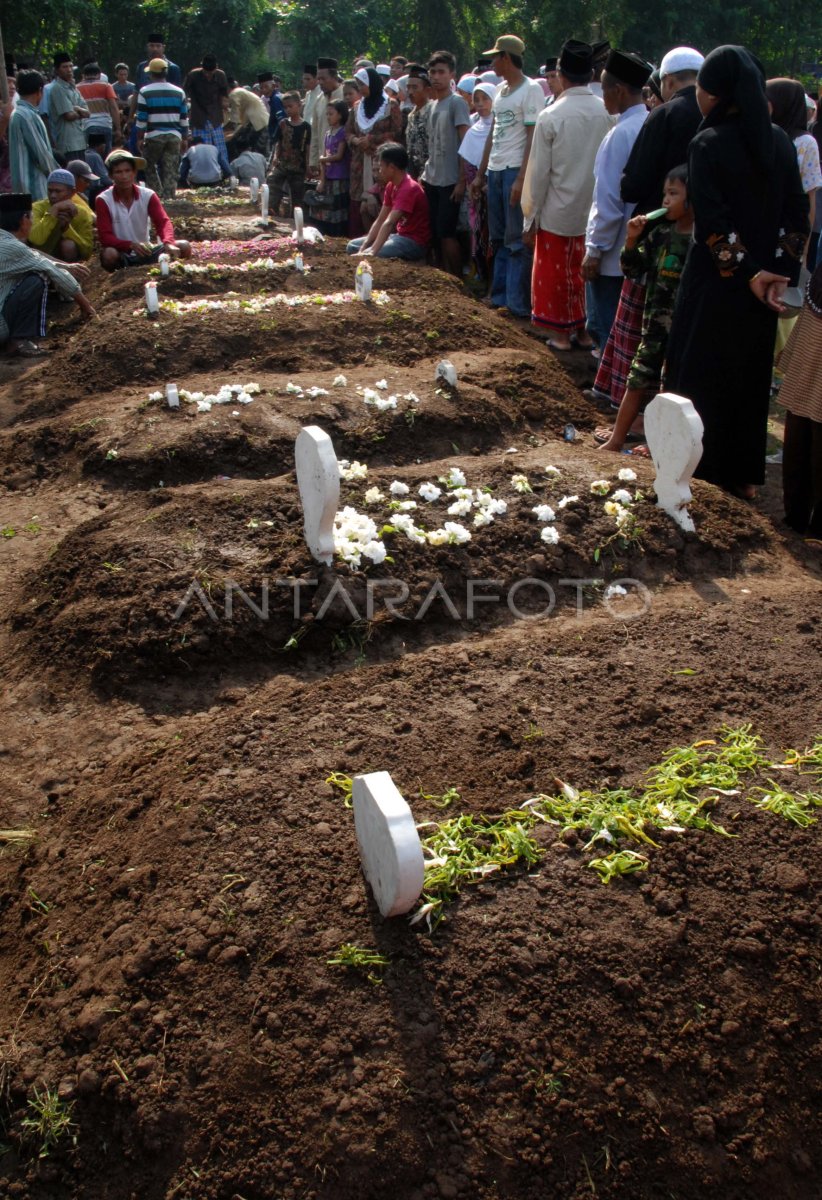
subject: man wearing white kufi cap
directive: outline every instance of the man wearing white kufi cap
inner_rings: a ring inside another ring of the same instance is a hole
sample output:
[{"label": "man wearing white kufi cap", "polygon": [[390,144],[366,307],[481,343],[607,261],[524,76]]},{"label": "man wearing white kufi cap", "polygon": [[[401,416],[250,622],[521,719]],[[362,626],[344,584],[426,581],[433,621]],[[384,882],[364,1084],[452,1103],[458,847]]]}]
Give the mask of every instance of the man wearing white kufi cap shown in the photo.
[{"label": "man wearing white kufi cap", "polygon": [[[623,172],[621,184],[621,199],[634,205],[634,213],[646,213],[661,207],[664,179],[670,170],[687,162],[689,145],[702,119],[696,100],[696,75],[703,60],[702,53],[690,47],[677,47],[665,55],[660,66],[661,86],[664,103],[649,114],[634,144]],[[628,371],[640,339],[645,295],[644,284],[626,279],[623,285],[615,322],[601,359],[593,387],[585,395],[598,404],[606,402],[618,407],[624,393]]]},{"label": "man wearing white kufi cap", "polygon": [[702,119],[696,101],[696,75],[703,61],[702,54],[690,47],[677,47],[665,55],[660,66],[661,88],[664,104],[654,109],[645,122],[626,165],[622,181],[622,200],[636,204],[638,212],[652,211],[660,206],[665,177],[672,168],[687,162],[689,145]]}]

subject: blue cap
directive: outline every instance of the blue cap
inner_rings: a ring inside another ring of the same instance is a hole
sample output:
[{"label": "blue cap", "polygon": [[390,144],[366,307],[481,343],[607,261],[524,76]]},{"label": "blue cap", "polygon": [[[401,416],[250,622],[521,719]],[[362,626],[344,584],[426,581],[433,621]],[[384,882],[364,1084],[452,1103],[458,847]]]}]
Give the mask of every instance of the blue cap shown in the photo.
[{"label": "blue cap", "polygon": [[47,179],[47,184],[58,184],[70,187],[73,189],[75,188],[75,177],[69,170],[63,169],[56,169],[50,173]]}]

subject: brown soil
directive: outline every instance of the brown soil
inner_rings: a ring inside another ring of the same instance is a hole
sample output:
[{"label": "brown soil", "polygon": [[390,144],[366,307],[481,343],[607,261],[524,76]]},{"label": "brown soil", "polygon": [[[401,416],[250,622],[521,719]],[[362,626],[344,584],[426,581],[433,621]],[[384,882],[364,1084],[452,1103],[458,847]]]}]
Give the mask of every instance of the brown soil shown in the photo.
[{"label": "brown soil", "polygon": [[[819,823],[802,830],[738,797],[720,797],[717,814],[736,836],[667,834],[645,874],[602,887],[577,840],[544,826],[540,864],[467,890],[435,933],[379,917],[360,874],[351,814],[324,781],[331,771],[389,770],[421,821],[443,817],[424,794],[460,791],[452,812],[500,812],[552,787],[556,776],[580,786],[635,784],[667,748],[714,735],[722,724],[752,722],[774,754],[820,735],[821,574],[818,553],[781,528],[776,471],[756,509],[695,484],[696,535],[680,535],[653,504],[650,467],[637,462],[639,539],[621,545],[589,483],[631,462],[595,453],[589,431],[599,422],[562,369],[584,381],[588,363],[558,360],[432,272],[386,264],[387,308],[184,320],[135,318],[144,272],[93,280],[101,321],[81,331],[61,308],[52,360],[31,370],[0,368],[1,663],[5,681],[0,828],[36,828],[31,849],[0,851],[0,1194],[27,1200],[372,1200],[390,1184],[398,1200],[583,1200],[817,1199],[820,1179]],[[369,463],[367,484],[343,484],[342,502],[361,505],[365,487],[435,480],[455,465],[510,506],[466,546],[423,550],[389,534],[393,562],[365,572],[319,570],[303,548],[292,439],[305,422],[327,427],[340,455]],[[503,593],[524,576],[555,586],[558,607],[540,620],[515,619],[505,605],[479,606],[477,620],[466,619],[467,580],[501,581]],[[170,378],[194,391],[254,379],[264,390],[234,418],[231,406],[173,413],[146,396]],[[72,1134],[43,1159],[23,1123],[46,1086],[74,1104]],[[376,948],[391,960],[381,987],[326,965],[343,941]],[[640,579],[652,598],[641,617],[629,596],[608,610],[597,582],[574,589],[560,579]],[[325,246],[306,281],[288,276],[287,287],[347,287],[353,264]],[[392,577],[408,584],[408,601],[361,619],[369,582]],[[421,398],[379,417],[355,391],[386,377],[390,391]],[[559,546],[544,545],[531,506],[579,494],[558,520]],[[227,579],[260,604],[262,577],[272,580],[267,621],[238,600],[225,620]],[[433,367],[445,355],[458,366],[458,390],[437,389]],[[315,578],[295,619],[292,592],[274,579]],[[455,601],[456,617],[439,602],[418,613],[436,579]],[[196,600],[172,617],[193,579],[219,619]],[[287,382],[330,389],[315,400],[285,392]],[[535,492],[517,496],[509,480],[526,472]],[[318,617],[336,580],[357,614],[340,598]],[[569,420],[583,433],[574,444],[560,438]]]}]

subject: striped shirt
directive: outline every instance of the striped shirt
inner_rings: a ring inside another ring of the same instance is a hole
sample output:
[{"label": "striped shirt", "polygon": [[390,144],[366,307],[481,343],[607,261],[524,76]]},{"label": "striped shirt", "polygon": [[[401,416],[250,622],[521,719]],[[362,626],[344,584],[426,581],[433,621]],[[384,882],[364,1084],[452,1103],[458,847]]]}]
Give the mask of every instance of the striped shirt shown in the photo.
[{"label": "striped shirt", "polygon": [[10,120],[8,133],[10,166],[13,192],[30,194],[34,200],[44,199],[47,194],[46,180],[49,173],[58,167],[52,152],[45,125],[36,108],[23,98],[19,96]]},{"label": "striped shirt", "polygon": [[182,138],[188,135],[188,108],[185,94],[182,88],[163,80],[146,84],[138,93],[136,128],[145,133],[146,138],[161,135],[171,134]]},{"label": "striped shirt", "polygon": [[8,326],[3,317],[3,308],[8,297],[24,276],[33,272],[47,276],[63,297],[72,298],[81,290],[79,284],[72,275],[50,259],[23,243],[10,232],[0,229],[0,343],[6,342],[9,335]]}]

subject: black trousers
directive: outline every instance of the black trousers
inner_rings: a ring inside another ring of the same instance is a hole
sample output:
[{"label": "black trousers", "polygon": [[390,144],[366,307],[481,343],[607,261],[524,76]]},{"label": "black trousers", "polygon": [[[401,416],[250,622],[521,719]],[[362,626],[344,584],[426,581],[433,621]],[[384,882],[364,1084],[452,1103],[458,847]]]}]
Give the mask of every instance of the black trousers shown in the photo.
[{"label": "black trousers", "polygon": [[794,529],[801,533],[817,538],[822,538],[822,423],[786,412],[783,454],[783,493],[786,521]]},{"label": "black trousers", "polygon": [[7,298],[3,307],[3,316],[9,330],[8,339],[23,340],[34,339],[46,336],[46,304],[48,285],[46,277],[36,272],[30,272],[22,277]]}]

